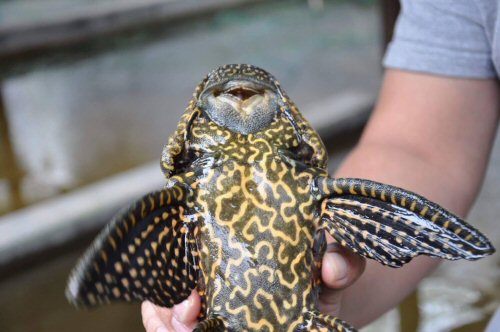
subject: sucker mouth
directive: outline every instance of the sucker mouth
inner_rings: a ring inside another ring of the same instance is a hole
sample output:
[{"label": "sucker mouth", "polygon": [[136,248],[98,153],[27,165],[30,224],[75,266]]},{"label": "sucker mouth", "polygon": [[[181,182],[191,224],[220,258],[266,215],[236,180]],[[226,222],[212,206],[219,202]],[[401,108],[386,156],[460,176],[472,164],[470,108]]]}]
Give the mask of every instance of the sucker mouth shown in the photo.
[{"label": "sucker mouth", "polygon": [[243,134],[255,133],[267,127],[274,119],[278,109],[277,93],[275,88],[249,79],[234,79],[207,87],[201,93],[197,105],[212,121],[235,132]]},{"label": "sucker mouth", "polygon": [[264,88],[260,87],[255,84],[251,82],[237,81],[232,81],[219,88],[213,89],[213,96],[216,98],[221,96],[229,98],[236,101],[242,102],[247,100],[257,95],[263,96],[265,92]]},{"label": "sucker mouth", "polygon": [[223,93],[231,95],[236,98],[242,101],[244,101],[256,95],[262,95],[264,91],[259,91],[252,89],[244,87],[237,87],[232,89],[225,92]]}]

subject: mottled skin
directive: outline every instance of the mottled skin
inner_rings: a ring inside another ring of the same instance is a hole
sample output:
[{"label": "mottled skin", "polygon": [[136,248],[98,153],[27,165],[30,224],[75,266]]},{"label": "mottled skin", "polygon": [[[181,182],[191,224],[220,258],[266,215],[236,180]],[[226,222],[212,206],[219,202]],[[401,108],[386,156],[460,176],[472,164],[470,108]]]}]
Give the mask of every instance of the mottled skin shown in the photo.
[{"label": "mottled skin", "polygon": [[[317,289],[313,290],[312,272],[314,264],[314,240],[317,227],[316,202],[312,196],[310,190],[315,175],[324,172],[318,169],[308,169],[300,172],[278,152],[293,146],[297,141],[287,120],[282,119],[265,131],[245,136],[236,134],[228,135],[233,144],[230,149],[239,153],[227,153],[226,148],[218,149],[222,159],[214,159],[212,166],[192,184],[184,179],[195,190],[200,231],[198,242],[200,253],[199,263],[202,282],[205,286],[208,314],[226,318],[228,325],[237,330],[247,329],[272,331],[274,327],[288,324],[291,331],[303,321],[303,312],[314,309],[317,297]],[[269,139],[278,132],[284,133],[269,144]],[[252,306],[260,310],[251,310]]]},{"label": "mottled skin", "polygon": [[326,152],[320,138],[281,89],[278,82],[264,70],[248,65],[225,65],[211,72],[199,85],[176,131],[164,148],[161,164],[168,183],[164,189],[147,195],[116,217],[98,237],[73,272],[67,290],[68,299],[76,305],[91,306],[112,300],[148,300],[168,308],[180,302],[196,287],[202,299],[202,311],[197,331],[356,331],[342,320],[317,312],[322,257],[325,249],[325,230],[340,244],[364,256],[393,267],[399,267],[419,253],[449,259],[478,259],[495,251],[488,240],[474,228],[444,209],[420,196],[402,189],[365,180],[329,178],[325,170]]}]

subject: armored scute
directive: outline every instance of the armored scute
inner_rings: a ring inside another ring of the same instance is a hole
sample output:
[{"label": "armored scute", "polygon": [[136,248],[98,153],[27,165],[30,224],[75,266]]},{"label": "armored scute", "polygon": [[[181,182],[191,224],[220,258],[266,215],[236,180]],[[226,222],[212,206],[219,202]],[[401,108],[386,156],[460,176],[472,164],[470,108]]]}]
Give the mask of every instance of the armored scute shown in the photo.
[{"label": "armored scute", "polygon": [[271,75],[251,65],[225,65],[211,72],[199,85],[177,129],[164,148],[160,164],[168,182],[164,189],[148,194],[118,215],[97,238],[72,273],[67,290],[68,300],[78,306],[93,306],[115,300],[136,301],[148,300],[160,306],[171,307],[185,299],[195,287],[202,298],[202,311],[197,331],[356,331],[343,321],[317,311],[320,280],[321,261],[326,247],[325,230],[341,245],[363,256],[393,267],[399,267],[420,254],[455,260],[461,258],[472,260],[491,254],[494,250],[486,237],[465,222],[439,206],[416,194],[395,187],[360,179],[330,179],[325,169],[327,155],[323,143]]}]

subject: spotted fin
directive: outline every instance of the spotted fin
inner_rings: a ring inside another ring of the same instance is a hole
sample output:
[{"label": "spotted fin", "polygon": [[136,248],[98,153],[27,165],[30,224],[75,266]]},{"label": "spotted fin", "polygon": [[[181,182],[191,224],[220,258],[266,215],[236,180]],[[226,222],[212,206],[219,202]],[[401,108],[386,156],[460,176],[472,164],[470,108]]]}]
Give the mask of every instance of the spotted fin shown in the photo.
[{"label": "spotted fin", "polygon": [[186,199],[185,189],[175,186],[148,194],[136,202],[129,208],[116,216],[113,220],[97,237],[71,273],[66,291],[67,298],[73,305],[87,307],[118,300],[131,301],[148,300],[158,305],[170,307],[188,297],[192,289],[196,287],[197,273],[196,248],[194,238],[197,228],[195,222],[187,223],[186,210],[183,203]]},{"label": "spotted fin", "polygon": [[408,262],[414,257],[421,254],[453,260],[460,259],[475,260],[494,253],[494,249],[487,238],[472,226],[438,205],[418,195],[396,187],[361,179],[335,179],[320,176],[317,182],[317,190],[324,199],[321,206],[321,219],[325,228],[339,243],[368,258],[372,258],[385,265],[399,267]]}]

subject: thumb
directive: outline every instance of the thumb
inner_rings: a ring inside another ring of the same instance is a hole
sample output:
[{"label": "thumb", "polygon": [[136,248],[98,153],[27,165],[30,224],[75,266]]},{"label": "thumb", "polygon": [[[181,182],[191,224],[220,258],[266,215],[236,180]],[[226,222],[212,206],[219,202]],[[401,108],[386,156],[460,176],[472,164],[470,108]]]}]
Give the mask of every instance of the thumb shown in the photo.
[{"label": "thumb", "polygon": [[337,315],[340,309],[342,289],[351,285],[360,277],[364,270],[365,266],[365,259],[351,251],[339,245],[335,242],[330,242],[328,246],[322,261],[322,267],[321,274],[323,283],[323,287],[320,294],[319,305],[320,311],[333,315]]},{"label": "thumb", "polygon": [[355,282],[363,272],[365,267],[365,259],[346,248],[342,247],[335,242],[333,242],[328,244],[327,250],[323,258],[322,265],[322,280],[326,287],[334,289],[342,289],[349,286]]},{"label": "thumb", "polygon": [[172,310],[173,312],[172,324],[176,329],[177,331],[192,330],[196,325],[198,316],[200,312],[201,306],[201,300],[199,295],[197,291],[193,290],[188,298],[179,304],[175,305]]}]

